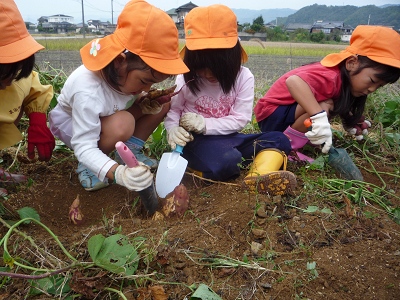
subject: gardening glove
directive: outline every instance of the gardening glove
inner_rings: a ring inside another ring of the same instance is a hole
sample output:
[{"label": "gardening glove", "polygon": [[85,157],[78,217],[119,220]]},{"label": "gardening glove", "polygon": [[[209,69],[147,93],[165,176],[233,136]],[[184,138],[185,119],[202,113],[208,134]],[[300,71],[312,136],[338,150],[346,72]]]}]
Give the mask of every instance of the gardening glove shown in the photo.
[{"label": "gardening glove", "polygon": [[143,114],[156,114],[160,113],[162,109],[162,105],[158,103],[159,102],[155,100],[151,100],[148,98],[144,98],[144,100],[143,100],[138,104]]},{"label": "gardening glove", "polygon": [[182,127],[178,126],[174,127],[172,127],[167,133],[167,139],[170,146],[173,151],[176,147],[176,145],[180,145],[180,146],[184,147],[186,144],[194,139],[192,135]]},{"label": "gardening glove", "polygon": [[355,126],[354,127],[346,128],[345,126],[345,130],[350,134],[354,136],[357,141],[359,141],[363,140],[364,136],[368,134],[368,127],[369,129],[372,125],[370,121],[365,119],[365,116],[361,116],[359,120]]},{"label": "gardening glove", "polygon": [[189,112],[190,113],[186,113],[180,118],[180,122],[179,125],[181,126],[185,129],[190,132],[195,132],[193,133],[201,134],[205,132],[205,121],[204,117],[198,114]]},{"label": "gardening glove", "polygon": [[150,168],[143,163],[138,161],[139,166],[133,167],[129,167],[125,165],[119,165],[115,171],[114,175],[114,179],[115,183],[125,187],[129,190],[137,191],[141,191],[145,189],[150,186],[153,182],[153,175],[150,171]]},{"label": "gardening glove", "polygon": [[306,133],[305,134],[312,144],[321,145],[319,144],[324,144],[322,150],[323,153],[328,153],[328,152],[332,145],[332,133],[329,121],[327,115],[326,111],[323,111],[317,114],[310,117],[312,123],[311,130]]},{"label": "gardening glove", "polygon": [[46,115],[45,113],[33,112],[29,114],[28,141],[28,159],[34,159],[35,155],[35,147],[36,147],[40,161],[49,161],[52,155],[53,150],[55,147],[55,140],[53,135],[47,126]]}]

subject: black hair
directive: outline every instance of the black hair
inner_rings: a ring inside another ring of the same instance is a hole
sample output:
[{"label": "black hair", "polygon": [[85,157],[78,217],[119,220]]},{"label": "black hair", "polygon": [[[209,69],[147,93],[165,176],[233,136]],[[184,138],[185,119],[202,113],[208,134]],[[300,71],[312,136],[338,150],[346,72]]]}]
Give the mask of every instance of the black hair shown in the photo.
[{"label": "black hair", "polygon": [[35,56],[33,53],[32,55],[25,59],[17,62],[11,63],[0,63],[0,80],[12,79],[19,80],[28,77],[31,73],[35,65]]},{"label": "black hair", "polygon": [[[126,50],[124,53],[126,57],[127,67],[126,71],[128,73],[133,70],[140,70],[144,71],[146,70],[150,70],[153,76],[156,71],[149,66],[137,55]],[[120,59],[122,60],[124,58],[120,55],[117,57],[103,69],[103,73],[107,81],[111,84],[115,86],[122,86],[120,81],[121,77],[118,73],[118,67],[117,69],[113,61]]]},{"label": "black hair", "polygon": [[[346,68],[346,60],[340,63],[339,66],[342,82],[341,92],[339,97],[340,101],[335,101],[334,109],[330,112],[331,116],[339,115],[345,127],[352,127],[357,124],[364,111],[367,99],[367,95],[358,97],[354,97],[351,93],[350,77],[349,72]],[[357,57],[360,65],[353,75],[359,74],[364,68],[372,68],[380,72],[375,76],[386,83],[394,83],[400,78],[400,69],[398,68],[376,62],[365,56],[358,55]]]},{"label": "black hair", "polygon": [[[242,59],[242,50],[239,40],[233,48],[215,49],[191,50],[185,49],[184,63],[186,64],[190,71],[184,74],[184,78],[191,92],[196,95],[196,92],[200,91],[200,85],[201,83],[196,73],[199,70],[208,68],[213,74],[218,81],[224,93],[226,94],[232,90],[235,86],[236,79],[241,67]],[[196,79],[190,82],[188,81],[192,79]]]}]

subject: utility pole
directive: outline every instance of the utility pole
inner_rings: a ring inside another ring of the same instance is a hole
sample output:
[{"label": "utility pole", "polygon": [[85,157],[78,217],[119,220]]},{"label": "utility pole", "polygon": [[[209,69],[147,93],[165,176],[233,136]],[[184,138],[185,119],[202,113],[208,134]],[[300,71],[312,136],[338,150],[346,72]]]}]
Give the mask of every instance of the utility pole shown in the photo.
[{"label": "utility pole", "polygon": [[82,17],[83,33],[83,38],[87,37],[86,36],[85,31],[85,24],[84,13],[84,9],[83,0],[81,0],[82,12]]},{"label": "utility pole", "polygon": [[111,21],[112,25],[114,24],[113,19],[113,0],[111,0],[111,9],[112,23]]}]

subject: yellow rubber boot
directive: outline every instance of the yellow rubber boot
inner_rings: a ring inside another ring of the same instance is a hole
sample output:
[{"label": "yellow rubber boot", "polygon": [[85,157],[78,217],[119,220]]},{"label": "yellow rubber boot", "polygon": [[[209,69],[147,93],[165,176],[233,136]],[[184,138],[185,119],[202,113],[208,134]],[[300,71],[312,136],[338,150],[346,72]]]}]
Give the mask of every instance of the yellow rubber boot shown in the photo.
[{"label": "yellow rubber boot", "polygon": [[286,171],[287,157],[285,153],[277,149],[271,149],[273,148],[263,150],[257,154],[252,164],[249,172],[244,179],[244,184],[246,188],[252,192],[255,192],[273,195],[279,195],[290,194],[295,188],[297,184],[296,176],[292,172]]}]

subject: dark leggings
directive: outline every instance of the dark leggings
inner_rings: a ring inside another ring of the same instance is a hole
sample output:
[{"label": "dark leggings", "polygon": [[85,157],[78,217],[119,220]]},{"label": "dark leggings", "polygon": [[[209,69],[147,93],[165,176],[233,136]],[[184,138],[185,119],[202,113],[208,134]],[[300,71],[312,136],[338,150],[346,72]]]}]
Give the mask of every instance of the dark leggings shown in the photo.
[{"label": "dark leggings", "polygon": [[293,124],[295,120],[295,114],[296,108],[298,104],[294,103],[295,104],[284,106],[279,106],[271,115],[264,119],[258,122],[259,127],[262,132],[274,131],[278,131],[283,132],[285,131],[287,127]]},{"label": "dark leggings", "polygon": [[290,141],[282,132],[269,132],[253,134],[249,134],[235,133],[227,135],[194,135],[194,141],[187,144],[183,151],[183,157],[188,160],[188,166],[192,169],[203,172],[203,177],[214,180],[223,181],[239,176],[240,172],[240,168],[239,164],[247,165],[251,162],[257,153],[264,149],[273,148],[279,149],[287,154],[291,151]]}]

